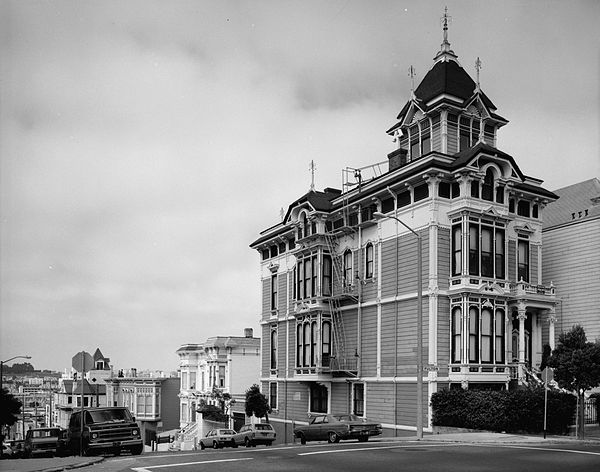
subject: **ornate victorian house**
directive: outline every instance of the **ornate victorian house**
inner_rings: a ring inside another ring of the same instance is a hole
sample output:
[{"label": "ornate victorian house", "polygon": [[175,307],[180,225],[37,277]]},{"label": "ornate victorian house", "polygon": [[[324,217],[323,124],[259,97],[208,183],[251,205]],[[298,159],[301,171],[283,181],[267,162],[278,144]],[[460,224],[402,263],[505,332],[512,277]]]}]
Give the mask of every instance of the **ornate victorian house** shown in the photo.
[{"label": "ornate victorian house", "polygon": [[[312,190],[289,205],[283,221],[264,231],[251,245],[261,256],[262,301],[262,388],[275,410],[270,416],[281,437],[290,440],[293,422],[306,421],[311,413],[333,412],[352,413],[383,423],[385,434],[393,435],[396,429],[415,429],[416,420],[418,327],[422,323],[423,403],[428,406],[431,394],[442,388],[508,389],[527,383],[530,371],[540,365],[543,343],[554,344],[555,288],[542,279],[542,218],[544,207],[558,197],[541,186],[542,181],[524,174],[513,157],[498,148],[498,131],[508,123],[479,85],[466,72],[451,49],[444,26],[444,38],[433,64],[387,132],[397,144],[384,163],[343,171],[343,192],[329,187],[322,191]],[[426,428],[430,425],[430,414],[426,407],[422,418]]]}]

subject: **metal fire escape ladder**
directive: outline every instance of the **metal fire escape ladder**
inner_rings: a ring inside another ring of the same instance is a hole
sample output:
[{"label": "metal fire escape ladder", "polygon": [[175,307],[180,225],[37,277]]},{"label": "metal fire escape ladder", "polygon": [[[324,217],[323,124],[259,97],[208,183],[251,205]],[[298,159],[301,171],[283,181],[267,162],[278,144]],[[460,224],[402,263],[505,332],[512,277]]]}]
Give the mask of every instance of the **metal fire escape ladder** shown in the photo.
[{"label": "metal fire escape ladder", "polygon": [[330,311],[332,319],[334,354],[335,358],[332,358],[332,367],[336,367],[340,370],[346,370],[346,364],[347,354],[345,348],[345,334],[339,294],[344,292],[344,285],[343,268],[341,267],[340,258],[335,249],[337,243],[337,239],[332,233],[326,233],[325,237],[332,263],[332,293],[328,300]]}]

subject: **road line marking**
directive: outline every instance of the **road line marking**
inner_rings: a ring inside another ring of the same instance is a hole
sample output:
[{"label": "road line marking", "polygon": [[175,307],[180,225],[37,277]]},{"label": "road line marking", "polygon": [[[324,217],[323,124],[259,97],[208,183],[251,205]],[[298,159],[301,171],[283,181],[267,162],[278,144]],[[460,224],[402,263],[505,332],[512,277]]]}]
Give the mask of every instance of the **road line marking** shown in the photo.
[{"label": "road line marking", "polygon": [[174,467],[203,464],[216,463],[228,462],[241,461],[251,460],[254,458],[236,458],[232,459],[222,459],[203,461],[182,463],[170,464],[165,464],[161,465],[132,468],[131,470],[138,472],[150,472],[150,469]]},{"label": "road line marking", "polygon": [[[538,447],[528,446],[508,445],[496,444],[488,444],[490,445],[482,444],[471,444],[479,447],[487,447],[485,446],[494,447],[499,447],[520,449],[533,450],[539,451],[562,452],[573,453],[578,454],[593,455],[600,456],[600,452],[582,451],[570,449],[549,448],[542,446]],[[466,442],[462,444],[467,444]]]},{"label": "road line marking", "polygon": [[412,443],[407,445],[403,445],[377,446],[372,447],[350,448],[338,449],[334,450],[318,451],[302,453],[297,454],[301,456],[309,455],[328,454],[332,453],[355,452],[359,452],[364,451],[385,449],[404,448],[426,447],[441,446],[451,446],[454,444],[446,443],[420,443],[418,444]]}]

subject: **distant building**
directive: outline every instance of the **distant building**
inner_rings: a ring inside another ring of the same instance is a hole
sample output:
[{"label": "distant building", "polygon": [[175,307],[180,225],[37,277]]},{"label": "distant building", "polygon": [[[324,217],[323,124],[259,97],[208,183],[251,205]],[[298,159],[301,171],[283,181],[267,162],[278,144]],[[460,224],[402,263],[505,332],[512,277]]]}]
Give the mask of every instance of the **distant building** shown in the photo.
[{"label": "distant building", "polygon": [[80,379],[76,380],[68,379],[60,379],[59,388],[54,397],[54,426],[58,426],[64,428],[68,427],[71,414],[74,410],[82,408],[82,398],[83,398],[83,408],[94,407],[100,407],[107,406],[106,391],[106,386],[103,382],[91,382],[86,379]]},{"label": "distant building", "polygon": [[553,282],[556,287],[556,295],[561,301],[556,310],[557,337],[560,332],[571,330],[572,325],[579,324],[584,327],[588,340],[593,342],[600,337],[600,249],[600,179],[594,178],[553,191],[561,198],[547,206],[544,212],[543,230],[544,248],[544,256],[542,264],[544,278]]},{"label": "distant building", "polygon": [[211,404],[218,403],[211,396],[213,389],[230,394],[234,401],[228,413],[235,419],[236,424],[242,424],[245,420],[245,392],[251,385],[259,383],[260,365],[260,339],[253,337],[253,330],[248,328],[244,331],[244,336],[220,336],[208,338],[203,344],[184,344],[177,351],[181,373],[180,404],[181,417],[179,425],[183,428],[189,424],[196,422],[197,409],[201,401]]},{"label": "distant building", "polygon": [[179,398],[178,398],[180,382],[178,377],[158,377],[142,374],[138,375],[136,368],[126,372],[120,371],[118,376],[106,379],[107,399],[107,406],[123,406],[127,407],[140,425],[142,437],[147,446],[162,432],[179,428]]}]

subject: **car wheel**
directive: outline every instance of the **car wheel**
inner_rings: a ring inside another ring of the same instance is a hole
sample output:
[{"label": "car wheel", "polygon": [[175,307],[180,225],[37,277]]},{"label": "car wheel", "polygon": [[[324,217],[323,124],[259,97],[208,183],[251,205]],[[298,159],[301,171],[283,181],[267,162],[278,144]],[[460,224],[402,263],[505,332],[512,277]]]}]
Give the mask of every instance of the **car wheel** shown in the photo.
[{"label": "car wheel", "polygon": [[219,447],[217,441],[213,441],[213,449],[218,449]]},{"label": "car wheel", "polygon": [[143,445],[139,445],[131,448],[131,454],[134,455],[141,455],[143,451],[144,446]]},{"label": "car wheel", "polygon": [[306,441],[307,442],[305,437],[303,433],[300,433],[298,437],[299,437],[300,441],[300,442],[302,445],[306,445]]},{"label": "car wheel", "polygon": [[200,449],[203,450],[205,449],[205,446],[203,442],[201,440],[200,445]]},{"label": "car wheel", "polygon": [[339,436],[334,432],[329,432],[328,437],[328,442],[331,443],[338,443],[340,440]]}]

